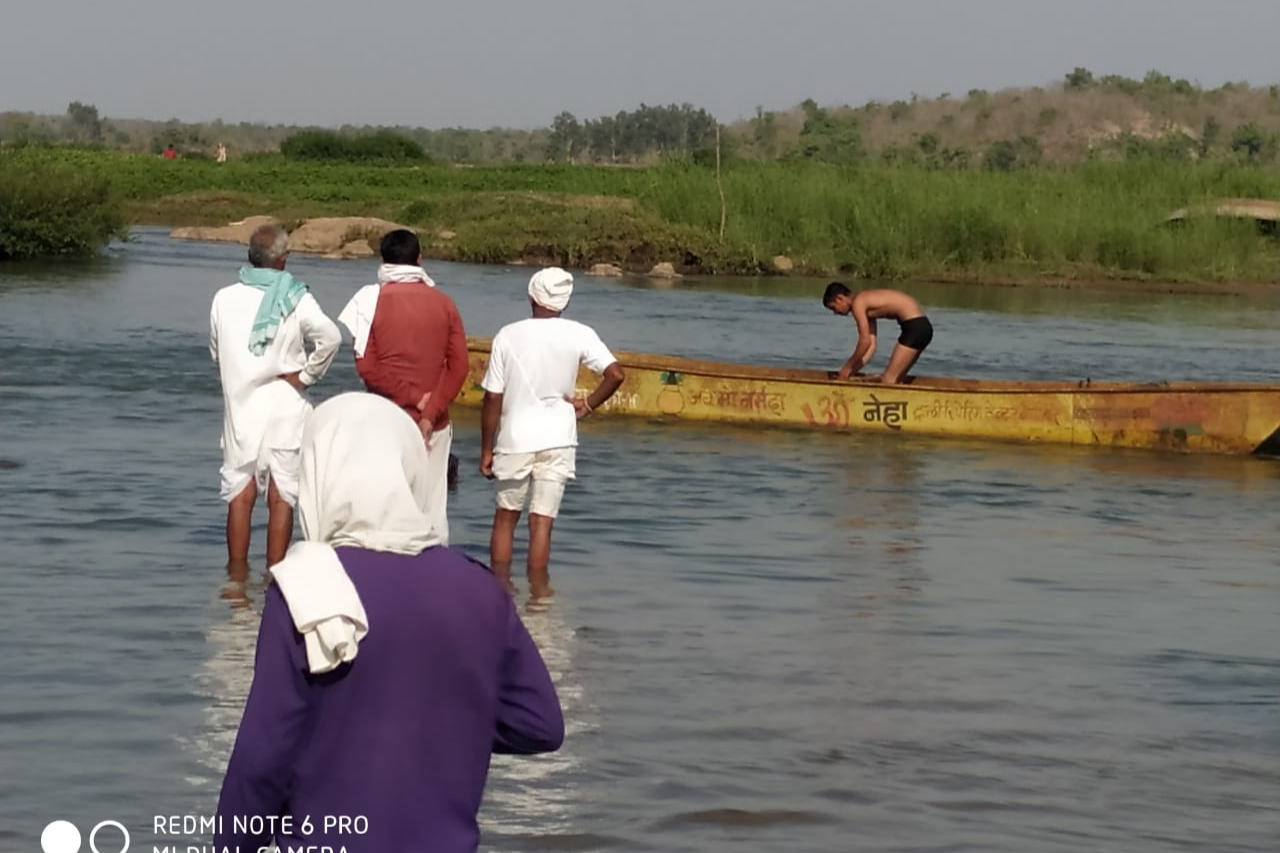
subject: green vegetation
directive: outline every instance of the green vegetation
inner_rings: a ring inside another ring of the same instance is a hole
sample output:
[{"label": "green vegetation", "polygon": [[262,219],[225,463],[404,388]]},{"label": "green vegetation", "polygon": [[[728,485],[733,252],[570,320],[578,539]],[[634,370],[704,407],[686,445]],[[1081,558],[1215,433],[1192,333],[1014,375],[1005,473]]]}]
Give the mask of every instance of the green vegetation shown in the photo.
[{"label": "green vegetation", "polygon": [[389,130],[381,130],[374,133],[356,136],[342,136],[329,131],[311,130],[296,133],[286,138],[280,145],[280,152],[285,158],[293,160],[401,163],[423,162],[428,159],[421,146],[412,139]]},{"label": "green vegetation", "polygon": [[[776,254],[792,259],[797,273],[893,278],[1059,280],[1280,281],[1280,243],[1248,222],[1193,218],[1174,226],[1163,221],[1173,210],[1220,197],[1280,198],[1280,171],[1223,160],[1187,164],[1153,156],[1091,161],[1066,170],[1029,161],[1008,170],[952,168],[939,159],[940,145],[920,147],[919,161],[846,166],[805,155],[770,163],[730,160],[721,174],[727,212],[723,241],[719,234],[721,208],[714,170],[690,160],[643,168],[559,165],[482,167],[357,165],[290,161],[279,155],[231,162],[176,161],[112,152],[31,147],[7,153],[2,159],[25,169],[53,162],[105,176],[125,199],[132,221],[171,224],[219,224],[262,212],[287,220],[326,215],[376,215],[418,228],[435,258],[499,262],[521,259],[580,267],[606,261],[641,270],[662,260],[690,272],[768,272]],[[1034,153],[1014,145],[1015,162]]]},{"label": "green vegetation", "polygon": [[68,144],[156,154],[172,143],[184,159],[213,155],[218,142],[227,144],[231,159],[284,152],[289,158],[346,162],[430,160],[472,165],[561,163],[565,164],[654,165],[669,159],[706,161],[719,129],[723,158],[758,161],[805,159],[842,164],[925,161],[946,169],[1014,170],[1039,163],[1062,166],[1098,159],[1160,158],[1184,162],[1212,160],[1263,165],[1280,163],[1280,85],[1254,86],[1235,81],[1209,90],[1154,70],[1139,79],[1075,68],[1050,85],[990,92],[976,88],[954,100],[950,94],[852,106],[821,106],[810,99],[783,111],[757,107],[754,117],[718,126],[715,116],[690,104],[644,105],[609,116],[582,118],[560,111],[543,128],[380,128],[347,126],[331,129],[241,123],[120,120],[100,116],[95,105],[73,102],[59,117],[0,111],[0,145]]},{"label": "green vegetation", "polygon": [[126,236],[126,221],[119,197],[109,181],[90,172],[67,164],[43,161],[32,163],[6,156],[0,159],[0,260],[82,255],[98,250],[113,238]]},{"label": "green vegetation", "polygon": [[[1162,222],[1174,208],[1221,195],[1280,198],[1280,172],[1229,166],[1190,166],[1150,160],[1120,163],[1089,163],[1068,171],[1030,166],[1011,173],[923,169],[918,167],[845,169],[812,165],[753,166],[726,170],[723,181],[729,209],[726,237],[764,259],[778,253],[791,257],[799,267],[816,272],[851,271],[872,278],[931,277],[987,277],[1087,279],[1143,278],[1169,281],[1280,280],[1280,244],[1260,234],[1253,223],[1201,219],[1173,229]],[[648,199],[660,216],[713,232],[720,216],[712,175],[686,168],[655,184]]]}]

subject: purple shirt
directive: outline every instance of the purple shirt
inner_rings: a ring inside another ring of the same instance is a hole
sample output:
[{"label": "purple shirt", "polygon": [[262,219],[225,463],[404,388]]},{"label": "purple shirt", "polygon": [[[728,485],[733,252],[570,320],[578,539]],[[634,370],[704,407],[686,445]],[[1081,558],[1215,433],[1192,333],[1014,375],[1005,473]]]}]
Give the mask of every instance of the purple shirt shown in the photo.
[{"label": "purple shirt", "polygon": [[[487,568],[454,549],[438,546],[413,557],[344,547],[336,550],[364,604],[370,627],[354,661],[317,677],[308,672],[305,649],[277,586],[268,588],[257,645],[254,678],[217,807],[221,825],[214,844],[253,853],[268,845],[273,833],[236,831],[235,818],[279,816],[293,825],[275,836],[280,848],[326,845],[353,853],[425,853],[429,851],[476,851],[479,843],[478,813],[492,753],[533,754],[558,750],[565,734],[562,713],[549,673],[502,585]],[[344,816],[367,819],[367,832],[355,834],[353,825],[324,827],[325,820]]]}]

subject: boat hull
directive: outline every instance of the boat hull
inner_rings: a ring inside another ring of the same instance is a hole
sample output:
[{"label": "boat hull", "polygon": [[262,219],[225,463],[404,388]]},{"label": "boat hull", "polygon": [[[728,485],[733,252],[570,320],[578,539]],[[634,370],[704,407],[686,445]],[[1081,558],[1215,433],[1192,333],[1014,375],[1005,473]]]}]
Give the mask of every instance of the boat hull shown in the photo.
[{"label": "boat hull", "polygon": [[[600,414],[761,425],[836,431],[859,431],[1007,441],[1120,447],[1223,454],[1280,454],[1280,384],[1164,383],[1023,382],[914,377],[909,384],[887,386],[868,380],[834,380],[822,371],[759,367],[617,351],[616,355],[627,376],[622,388],[600,409]],[[475,406],[483,400],[482,379],[487,365],[490,341],[469,338],[469,374],[457,404]],[[584,367],[577,380],[580,393],[594,388],[599,379]]]}]

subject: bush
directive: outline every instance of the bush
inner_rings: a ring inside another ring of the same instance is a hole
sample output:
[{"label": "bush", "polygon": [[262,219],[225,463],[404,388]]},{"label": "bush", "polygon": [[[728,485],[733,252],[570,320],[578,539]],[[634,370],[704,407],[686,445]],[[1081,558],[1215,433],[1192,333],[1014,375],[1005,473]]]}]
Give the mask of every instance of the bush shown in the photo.
[{"label": "bush", "polygon": [[1067,88],[1077,90],[1087,89],[1094,84],[1094,76],[1088,69],[1081,67],[1077,67],[1066,75],[1066,84]]},{"label": "bush", "polygon": [[1231,143],[1232,150],[1241,155],[1250,163],[1267,163],[1275,160],[1280,150],[1280,137],[1277,133],[1253,121],[1238,127],[1232,134]]},{"label": "bush", "polygon": [[1016,140],[1000,140],[993,143],[988,149],[983,159],[983,167],[989,171],[1007,172],[1039,164],[1042,154],[1040,143],[1035,137],[1023,136]]},{"label": "bush", "polygon": [[280,145],[280,151],[286,159],[295,160],[363,162],[425,162],[429,160],[424,150],[416,141],[391,131],[384,130],[365,135],[352,137],[344,136],[328,131],[310,130],[296,133],[286,138]]},{"label": "bush", "polygon": [[54,162],[15,164],[11,157],[0,157],[0,260],[82,255],[90,254],[105,246],[112,238],[127,236],[127,227],[120,200],[108,181],[91,170]]}]

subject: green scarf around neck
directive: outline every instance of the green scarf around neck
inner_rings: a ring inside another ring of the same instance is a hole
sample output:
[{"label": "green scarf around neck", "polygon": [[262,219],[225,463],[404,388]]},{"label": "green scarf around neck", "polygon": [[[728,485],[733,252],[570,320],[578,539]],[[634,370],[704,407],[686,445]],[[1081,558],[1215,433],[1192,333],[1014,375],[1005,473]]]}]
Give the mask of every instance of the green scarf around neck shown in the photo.
[{"label": "green scarf around neck", "polygon": [[304,282],[297,280],[288,271],[247,266],[240,269],[240,279],[245,285],[265,291],[254,320],[248,346],[255,355],[262,355],[277,333],[280,322],[290,314],[308,291],[308,287]]}]

